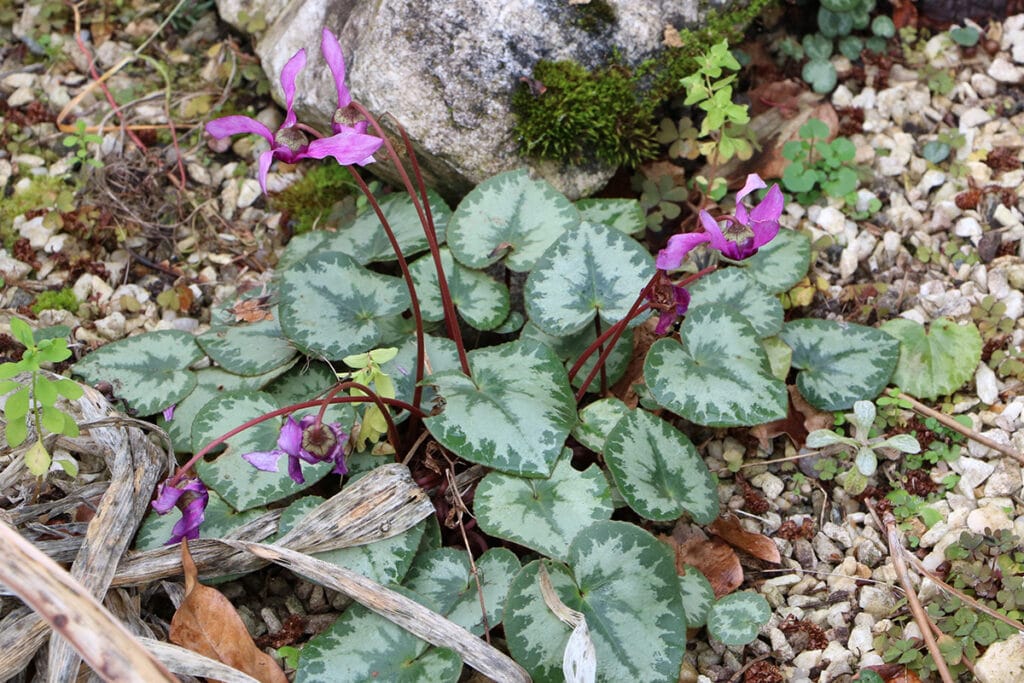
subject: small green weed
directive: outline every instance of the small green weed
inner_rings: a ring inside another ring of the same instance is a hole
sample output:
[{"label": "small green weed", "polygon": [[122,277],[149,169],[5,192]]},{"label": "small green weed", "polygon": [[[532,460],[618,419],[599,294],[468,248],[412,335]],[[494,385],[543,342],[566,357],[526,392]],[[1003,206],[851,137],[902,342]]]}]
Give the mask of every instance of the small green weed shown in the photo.
[{"label": "small green weed", "polygon": [[783,156],[792,162],[784,171],[782,181],[784,188],[793,193],[800,204],[807,205],[814,203],[823,195],[836,198],[845,198],[848,204],[854,204],[856,200],[855,193],[859,180],[856,172],[850,165],[857,150],[848,138],[840,137],[828,142],[829,128],[821,119],[812,118],[799,129],[800,139],[787,142],[783,147]]}]

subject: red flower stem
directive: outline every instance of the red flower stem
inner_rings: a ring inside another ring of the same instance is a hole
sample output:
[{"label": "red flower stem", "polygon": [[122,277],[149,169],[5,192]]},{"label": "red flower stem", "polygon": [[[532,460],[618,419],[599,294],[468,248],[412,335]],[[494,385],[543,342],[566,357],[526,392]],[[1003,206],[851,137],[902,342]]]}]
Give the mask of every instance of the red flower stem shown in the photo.
[{"label": "red flower stem", "polygon": [[[208,443],[183,465],[179,467],[175,473],[166,483],[170,486],[175,486],[182,476],[210,451],[234,436],[262,422],[303,409],[322,405],[326,402],[330,404],[361,403],[374,402],[374,398],[367,396],[346,396],[332,398],[328,400],[318,399],[306,401],[290,405],[264,414],[248,421]],[[422,418],[424,414],[418,407],[400,400],[376,397],[384,404],[395,407],[409,412]]]},{"label": "red flower stem", "polygon": [[[599,363],[601,380],[601,394],[604,394],[607,390],[607,370],[604,363]],[[594,317],[595,331],[596,340],[600,338],[602,334],[602,328],[599,314]],[[598,346],[600,353],[599,358],[603,358],[605,353],[605,347],[604,342],[600,342]]]},{"label": "red flower stem", "polygon": [[321,400],[321,406],[315,422],[319,426],[322,422],[323,416],[329,404],[328,401],[341,391],[348,389],[354,389],[361,392],[366,396],[372,399],[384,417],[387,424],[388,439],[396,454],[398,453],[400,443],[396,426],[388,408],[383,402],[382,397],[365,385],[354,381],[346,381],[335,384]]}]

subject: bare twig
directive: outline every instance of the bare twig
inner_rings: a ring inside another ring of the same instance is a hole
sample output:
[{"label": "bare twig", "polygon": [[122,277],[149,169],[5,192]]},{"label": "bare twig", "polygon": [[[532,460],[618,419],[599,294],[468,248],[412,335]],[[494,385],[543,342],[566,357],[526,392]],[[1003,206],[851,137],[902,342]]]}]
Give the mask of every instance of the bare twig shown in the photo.
[{"label": "bare twig", "polygon": [[982,435],[977,431],[961,424],[948,415],[925,405],[913,397],[902,391],[898,393],[898,398],[910,404],[913,410],[921,414],[935,419],[945,426],[974,441],[1024,463],[1024,455],[1007,445],[999,443]]}]

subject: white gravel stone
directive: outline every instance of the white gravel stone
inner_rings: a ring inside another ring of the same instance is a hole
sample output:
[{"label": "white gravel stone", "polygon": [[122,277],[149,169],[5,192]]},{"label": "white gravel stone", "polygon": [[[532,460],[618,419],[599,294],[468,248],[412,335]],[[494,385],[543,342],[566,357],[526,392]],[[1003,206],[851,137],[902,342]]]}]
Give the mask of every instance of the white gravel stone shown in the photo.
[{"label": "white gravel stone", "polygon": [[851,631],[850,636],[847,642],[847,648],[855,655],[859,656],[864,654],[873,649],[873,637],[871,626],[855,626]]},{"label": "white gravel stone", "polygon": [[1024,71],[1009,60],[1001,56],[997,56],[988,67],[987,74],[997,81],[1005,83],[1019,83],[1024,75]]},{"label": "white gravel stone", "polygon": [[829,234],[834,235],[839,235],[845,233],[847,220],[845,215],[838,209],[834,207],[829,206],[821,209],[814,220],[817,226]]},{"label": "white gravel stone", "polygon": [[991,121],[994,117],[985,109],[977,106],[968,109],[961,114],[959,120],[959,127],[961,131],[965,131],[971,128],[975,128]]},{"label": "white gravel stone", "polygon": [[45,165],[45,160],[40,156],[28,153],[23,153],[12,157],[12,162],[19,165],[21,167],[34,168],[38,168]]},{"label": "white gravel stone", "polygon": [[30,246],[34,249],[42,249],[53,234],[54,230],[44,224],[44,216],[37,216],[26,221],[23,216],[17,216],[13,222],[13,226],[18,232],[21,237],[29,240]]},{"label": "white gravel stone", "polygon": [[965,216],[957,221],[953,233],[960,237],[969,238],[979,238],[983,233],[983,229],[978,220],[973,216]]},{"label": "white gravel stone", "polygon": [[126,322],[125,316],[119,312],[114,312],[105,317],[95,321],[96,330],[101,335],[107,339],[113,341],[123,338],[125,334]]},{"label": "white gravel stone", "polygon": [[967,526],[973,533],[980,534],[986,533],[986,528],[994,531],[1013,528],[1013,522],[1007,515],[1004,509],[994,504],[988,504],[972,511],[968,514],[967,521]]},{"label": "white gravel stone", "polygon": [[959,459],[951,463],[951,469],[962,476],[956,488],[964,495],[973,498],[973,490],[980,485],[991,475],[995,468],[994,464],[964,455],[961,455]]},{"label": "white gravel stone", "polygon": [[985,483],[984,496],[988,498],[995,497],[1007,497],[1016,496],[1021,490],[1024,483],[1020,466],[1008,458],[1002,458],[996,466],[995,470]]},{"label": "white gravel stone", "polygon": [[999,398],[999,383],[993,370],[986,363],[980,362],[975,374],[975,386],[977,394],[983,403],[990,405],[998,404]]},{"label": "white gravel stone", "polygon": [[30,87],[36,82],[36,76],[28,72],[17,72],[5,76],[0,83],[5,91],[11,91],[25,87]]},{"label": "white gravel stone", "polygon": [[996,95],[997,91],[998,85],[995,79],[985,74],[977,73],[971,74],[970,83],[979,96],[988,98]]},{"label": "white gravel stone", "polygon": [[975,661],[975,672],[977,679],[980,683],[1005,683],[1024,680],[1024,634],[1017,633],[1005,640],[991,644],[981,656]]},{"label": "white gravel stone", "polygon": [[17,89],[8,97],[7,102],[10,107],[20,107],[28,104],[36,99],[33,89],[29,87],[22,87]]},{"label": "white gravel stone", "polygon": [[769,500],[773,500],[781,495],[785,488],[785,483],[777,476],[768,472],[764,472],[751,478],[751,483],[762,490],[765,495]]},{"label": "white gravel stone", "polygon": [[242,181],[235,204],[237,208],[245,208],[253,204],[257,198],[261,195],[262,191],[258,181],[253,178],[247,178]]},{"label": "white gravel stone", "polygon": [[895,604],[895,600],[891,588],[875,585],[869,585],[861,588],[859,599],[859,605],[862,610],[878,618],[882,618],[888,616],[892,611]]}]

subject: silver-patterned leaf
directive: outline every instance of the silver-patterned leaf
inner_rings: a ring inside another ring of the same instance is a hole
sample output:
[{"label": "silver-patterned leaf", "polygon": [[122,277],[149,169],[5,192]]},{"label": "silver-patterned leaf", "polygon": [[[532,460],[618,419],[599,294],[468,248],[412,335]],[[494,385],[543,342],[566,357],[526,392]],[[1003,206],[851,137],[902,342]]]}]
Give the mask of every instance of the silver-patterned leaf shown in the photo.
[{"label": "silver-patterned leaf", "polygon": [[784,383],[773,376],[765,353],[752,326],[739,313],[712,306],[699,306],[690,310],[680,329],[683,345],[671,339],[660,339],[652,345],[645,360],[644,375],[651,392],[659,404],[696,423],[711,426],[746,426],[759,424],[786,417],[788,405],[788,394]]},{"label": "silver-patterned leaf", "polygon": [[691,295],[690,307],[695,307],[706,304],[715,305],[739,312],[750,322],[759,337],[767,337],[779,332],[783,323],[783,310],[779,299],[770,293],[745,271],[739,268],[726,268],[711,273],[703,277],[688,288]]},{"label": "silver-patterned leaf", "polygon": [[782,228],[775,238],[758,250],[757,254],[745,260],[743,264],[751,276],[770,292],[777,294],[787,291],[795,285],[807,274],[810,263],[811,246],[809,238],[805,234]]},{"label": "silver-patterned leaf", "polygon": [[[490,330],[500,325],[509,316],[509,289],[486,273],[468,268],[455,261],[447,248],[441,248],[441,259],[451,296],[459,314],[469,325],[480,330]],[[433,256],[428,254],[411,264],[410,269],[415,283],[422,314],[426,321],[443,321],[444,311]]]},{"label": "silver-patterned leaf", "polygon": [[606,225],[629,235],[642,235],[646,229],[646,218],[645,213],[639,202],[634,199],[608,198],[585,198],[577,201],[575,205],[581,216],[582,220]]},{"label": "silver-patterned leaf", "polygon": [[579,420],[572,434],[582,445],[596,453],[602,452],[608,434],[621,418],[628,413],[629,409],[623,401],[617,398],[606,398],[597,400],[589,404],[579,411]]},{"label": "silver-patterned leaf", "polygon": [[[547,334],[534,324],[528,322],[521,331],[520,338],[538,340],[550,346],[563,361],[567,370],[571,368],[580,356],[597,339],[597,333],[592,325],[570,336],[558,337]],[[606,360],[604,366],[608,384],[613,384],[619,380],[627,369],[633,357],[634,344],[632,332],[621,335]],[[583,381],[593,369],[601,351],[595,351],[589,357],[577,373],[572,382],[573,387],[577,389],[581,386]],[[600,374],[588,387],[588,393],[601,393]]]},{"label": "silver-patterned leaf", "polygon": [[216,326],[197,337],[198,343],[215,362],[227,371],[246,376],[261,375],[289,363],[295,356],[297,351],[281,331],[280,325],[276,316],[272,319],[249,323],[227,326]]},{"label": "silver-patterned leaf", "polygon": [[767,600],[759,594],[749,591],[744,591],[724,596],[712,605],[707,617],[707,625],[710,633],[727,645],[744,645],[753,641],[761,628],[770,619],[772,612]]},{"label": "silver-patterned leaf", "polygon": [[698,628],[705,625],[708,613],[715,599],[714,591],[708,579],[697,568],[690,566],[686,566],[685,573],[679,576],[679,585],[688,628]]}]

